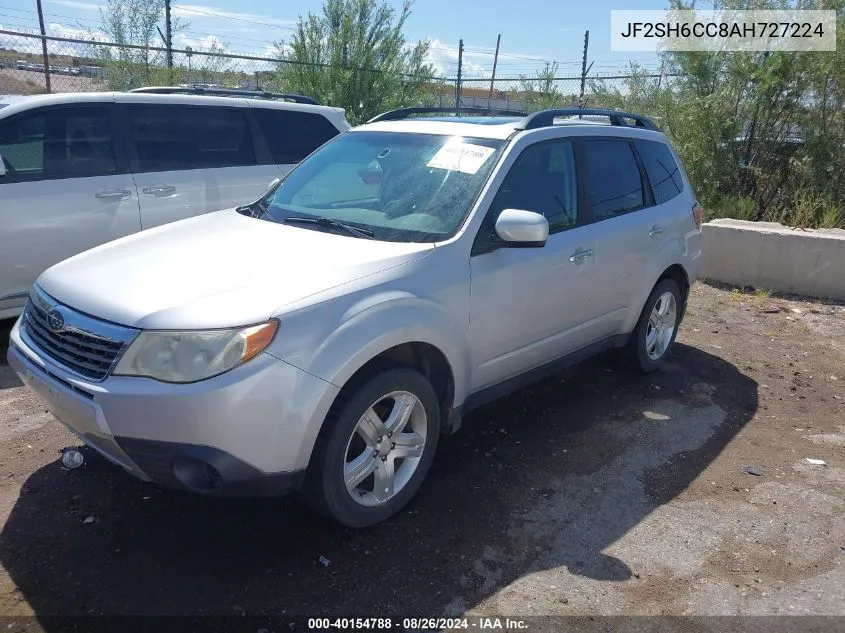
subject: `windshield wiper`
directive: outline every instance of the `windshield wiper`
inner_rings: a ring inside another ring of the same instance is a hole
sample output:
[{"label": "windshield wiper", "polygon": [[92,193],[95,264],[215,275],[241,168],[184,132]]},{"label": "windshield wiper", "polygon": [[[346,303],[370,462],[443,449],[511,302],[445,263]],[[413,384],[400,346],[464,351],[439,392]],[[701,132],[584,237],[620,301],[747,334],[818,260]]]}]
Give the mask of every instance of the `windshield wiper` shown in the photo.
[{"label": "windshield wiper", "polygon": [[368,239],[375,239],[375,235],[372,230],[361,228],[326,217],[318,217],[314,218],[308,217],[288,217],[284,219],[284,223],[297,224],[295,223],[306,224],[311,224],[344,230],[348,233],[357,237]]}]

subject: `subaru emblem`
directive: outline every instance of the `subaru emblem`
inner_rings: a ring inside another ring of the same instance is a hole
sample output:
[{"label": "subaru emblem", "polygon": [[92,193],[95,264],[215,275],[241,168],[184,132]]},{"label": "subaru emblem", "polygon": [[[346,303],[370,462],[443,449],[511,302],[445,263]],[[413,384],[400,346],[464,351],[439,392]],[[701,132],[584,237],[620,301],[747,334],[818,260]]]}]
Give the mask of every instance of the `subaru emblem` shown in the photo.
[{"label": "subaru emblem", "polygon": [[65,322],[64,318],[62,314],[57,308],[52,308],[47,314],[47,321],[49,326],[52,331],[57,332],[63,330],[65,326]]}]

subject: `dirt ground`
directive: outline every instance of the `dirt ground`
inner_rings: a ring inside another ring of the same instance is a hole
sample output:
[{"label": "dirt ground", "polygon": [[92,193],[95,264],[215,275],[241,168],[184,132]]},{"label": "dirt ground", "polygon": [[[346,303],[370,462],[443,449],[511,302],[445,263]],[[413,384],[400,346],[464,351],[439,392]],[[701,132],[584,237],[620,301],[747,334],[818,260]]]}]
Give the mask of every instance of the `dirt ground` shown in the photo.
[{"label": "dirt ground", "polygon": [[[15,68],[0,69],[0,94],[38,94],[44,92],[46,84],[43,72],[19,70]],[[91,78],[50,73],[52,92],[73,92],[96,91],[102,89],[102,82]]]},{"label": "dirt ground", "polygon": [[99,459],[74,472],[61,469],[56,452],[73,441],[5,366],[0,367],[0,616],[39,615],[49,631],[49,615],[115,614],[440,616],[466,613],[490,615],[761,615],[804,614],[845,616],[845,306],[742,293],[699,283],[694,287],[689,310],[666,370],[644,377],[619,368],[603,356],[475,411],[457,436],[444,437],[427,484],[407,510],[385,524],[361,531],[344,529],[312,515],[294,499],[261,501],[214,500],[166,490],[138,481]]}]

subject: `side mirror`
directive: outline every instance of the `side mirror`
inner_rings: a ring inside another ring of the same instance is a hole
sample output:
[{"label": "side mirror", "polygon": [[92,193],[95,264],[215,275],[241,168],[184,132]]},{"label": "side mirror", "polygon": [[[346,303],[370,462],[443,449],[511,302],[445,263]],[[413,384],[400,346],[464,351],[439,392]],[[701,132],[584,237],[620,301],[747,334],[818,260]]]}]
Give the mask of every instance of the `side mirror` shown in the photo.
[{"label": "side mirror", "polygon": [[495,234],[509,246],[516,247],[541,247],[545,245],[549,232],[549,225],[547,219],[542,215],[532,211],[512,209],[505,209],[500,214],[495,224]]}]

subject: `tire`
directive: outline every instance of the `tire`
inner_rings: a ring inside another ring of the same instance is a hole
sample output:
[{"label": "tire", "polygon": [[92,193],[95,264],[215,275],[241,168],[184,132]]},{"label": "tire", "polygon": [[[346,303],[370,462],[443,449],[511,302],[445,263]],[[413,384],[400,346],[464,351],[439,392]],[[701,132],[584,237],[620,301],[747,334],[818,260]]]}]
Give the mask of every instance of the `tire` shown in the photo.
[{"label": "tire", "polygon": [[[681,292],[676,282],[670,279],[664,279],[657,284],[646,301],[636,326],[624,350],[625,362],[634,369],[646,373],[653,372],[663,364],[675,339],[681,318],[682,303]],[[652,314],[660,301],[668,301],[667,315],[671,312],[673,316],[671,333],[668,332],[668,315],[656,329]],[[667,299],[671,294],[671,300]],[[651,337],[654,332],[655,338]]]},{"label": "tire", "polygon": [[436,450],[440,426],[439,402],[433,387],[421,373],[408,368],[392,368],[376,373],[352,389],[329,415],[318,439],[301,493],[303,500],[318,512],[348,527],[359,528],[376,524],[399,512],[415,495],[427,474]]}]

